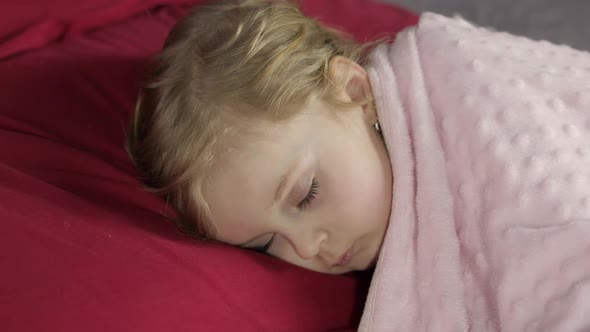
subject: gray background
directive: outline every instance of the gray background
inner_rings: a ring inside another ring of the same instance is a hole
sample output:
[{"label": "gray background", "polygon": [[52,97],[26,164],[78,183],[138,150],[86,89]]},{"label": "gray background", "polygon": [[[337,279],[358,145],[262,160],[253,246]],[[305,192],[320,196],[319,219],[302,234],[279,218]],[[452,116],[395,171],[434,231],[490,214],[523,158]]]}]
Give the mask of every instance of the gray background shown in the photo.
[{"label": "gray background", "polygon": [[492,27],[497,30],[504,31],[537,39],[545,39],[553,42],[566,44],[579,49],[590,50],[590,0],[378,0],[384,2],[397,4],[417,12],[430,11],[447,15],[458,13],[468,20],[484,26]]}]

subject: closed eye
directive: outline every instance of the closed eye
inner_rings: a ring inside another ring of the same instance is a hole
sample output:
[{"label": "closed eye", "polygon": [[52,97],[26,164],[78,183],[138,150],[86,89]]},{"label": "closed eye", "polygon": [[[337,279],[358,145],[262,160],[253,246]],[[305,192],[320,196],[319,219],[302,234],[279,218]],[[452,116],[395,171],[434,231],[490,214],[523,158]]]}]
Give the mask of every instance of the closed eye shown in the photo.
[{"label": "closed eye", "polygon": [[298,204],[297,207],[298,209],[303,210],[309,207],[313,201],[317,196],[319,187],[319,181],[318,179],[314,177],[312,181],[311,185],[307,194]]},{"label": "closed eye", "polygon": [[[309,207],[317,196],[319,188],[319,181],[317,178],[313,178],[308,192],[306,196],[298,203],[297,208],[303,210]],[[263,246],[255,247],[251,248],[251,249],[260,253],[267,254],[269,249],[274,241],[276,234],[273,234],[269,241]]]},{"label": "closed eye", "polygon": [[268,251],[273,242],[276,235],[276,232],[264,246],[255,247],[251,248],[251,249],[260,253],[267,254],[268,254]]}]

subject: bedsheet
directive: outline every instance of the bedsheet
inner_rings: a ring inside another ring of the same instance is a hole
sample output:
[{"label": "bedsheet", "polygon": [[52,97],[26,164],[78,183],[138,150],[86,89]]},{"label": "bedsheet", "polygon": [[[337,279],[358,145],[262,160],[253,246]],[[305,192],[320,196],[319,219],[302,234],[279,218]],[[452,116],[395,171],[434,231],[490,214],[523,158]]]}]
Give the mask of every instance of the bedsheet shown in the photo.
[{"label": "bedsheet", "polygon": [[[188,9],[183,1],[79,0],[0,1],[0,145],[0,331],[98,331],[152,332],[173,331],[305,331],[354,330],[358,323],[367,287],[367,276],[329,276],[302,270],[266,256],[211,242],[193,241],[183,237],[163,215],[169,211],[166,204],[142,189],[135,170],[124,149],[125,136],[137,91],[152,56],[160,49],[168,30]],[[362,0],[314,1],[307,6],[310,14],[321,17],[326,23],[340,26],[359,38],[394,33],[417,20],[414,14],[395,7]],[[353,16],[364,17],[373,24],[357,26],[360,22],[346,19]],[[57,33],[47,34],[41,27],[52,27]],[[337,10],[329,10],[334,3],[341,3]],[[195,5],[202,1],[186,1]]]}]

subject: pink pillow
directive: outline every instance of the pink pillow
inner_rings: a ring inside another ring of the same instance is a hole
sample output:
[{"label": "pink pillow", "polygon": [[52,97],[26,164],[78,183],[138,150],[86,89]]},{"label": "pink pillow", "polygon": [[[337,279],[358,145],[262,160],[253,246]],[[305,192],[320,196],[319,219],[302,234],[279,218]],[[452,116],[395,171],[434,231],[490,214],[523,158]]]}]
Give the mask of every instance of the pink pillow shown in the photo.
[{"label": "pink pillow", "polygon": [[[140,188],[135,171],[123,149],[124,137],[139,81],[146,66],[146,60],[160,48],[166,33],[187,7],[176,4],[158,7],[134,16],[135,9],[118,15],[118,20],[97,21],[93,28],[61,40],[48,39],[41,32],[37,37],[48,42],[46,46],[0,60],[0,219],[3,223],[0,241],[0,325],[4,331],[154,331],[319,331],[354,328],[358,321],[368,283],[368,275],[330,276],[299,269],[266,256],[217,244],[190,241],[178,233],[173,225],[162,217],[166,205]],[[361,39],[384,33],[394,33],[405,26],[416,22],[416,16],[401,9],[360,0],[318,1],[309,0],[305,4],[308,12],[329,23],[342,26]]]}]

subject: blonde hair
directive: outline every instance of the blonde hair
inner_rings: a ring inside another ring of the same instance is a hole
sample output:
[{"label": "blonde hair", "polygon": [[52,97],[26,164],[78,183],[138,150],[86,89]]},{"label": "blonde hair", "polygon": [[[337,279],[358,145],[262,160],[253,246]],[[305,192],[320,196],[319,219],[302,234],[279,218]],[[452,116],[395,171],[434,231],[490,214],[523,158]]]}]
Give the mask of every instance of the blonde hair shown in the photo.
[{"label": "blonde hair", "polygon": [[218,0],[198,7],[179,22],[170,33],[163,49],[156,60],[156,65],[149,82],[140,92],[128,137],[127,150],[139,171],[146,187],[160,196],[176,209],[177,214],[174,219],[181,230],[193,236],[204,238],[211,237],[213,232],[208,207],[204,197],[207,175],[238,119],[257,118],[278,121],[290,118],[304,105],[313,99],[320,99],[332,103],[339,103],[332,94],[333,85],[328,78],[328,62],[337,54],[360,63],[364,48],[334,30],[324,27],[314,20],[303,15],[297,5],[288,0]]}]

